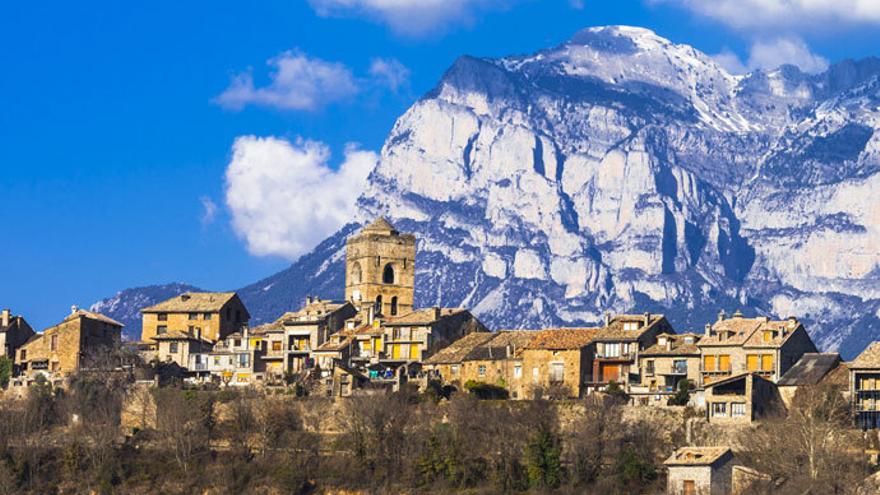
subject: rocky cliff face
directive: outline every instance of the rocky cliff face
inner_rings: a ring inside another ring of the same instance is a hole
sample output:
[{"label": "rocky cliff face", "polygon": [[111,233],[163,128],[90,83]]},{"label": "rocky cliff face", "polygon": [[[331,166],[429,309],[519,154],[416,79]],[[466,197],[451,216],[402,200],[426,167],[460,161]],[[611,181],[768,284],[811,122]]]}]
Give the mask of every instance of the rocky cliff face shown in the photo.
[{"label": "rocky cliff face", "polygon": [[880,133],[880,60],[844,61],[820,75],[808,75],[791,66],[739,76],[728,74],[709,57],[686,45],[676,45],[645,29],[617,26],[583,30],[564,45],[527,56],[494,59],[460,58],[433,90],[410,108],[395,124],[361,199],[359,218],[288,269],[241,291],[258,319],[265,320],[297,305],[307,292],[339,298],[341,291],[344,236],[377,215],[387,215],[401,229],[419,235],[417,304],[467,306],[493,328],[593,323],[606,311],[645,310],[666,312],[679,330],[698,330],[722,308],[780,316],[803,316],[819,346],[852,356],[880,331],[880,204]]}]

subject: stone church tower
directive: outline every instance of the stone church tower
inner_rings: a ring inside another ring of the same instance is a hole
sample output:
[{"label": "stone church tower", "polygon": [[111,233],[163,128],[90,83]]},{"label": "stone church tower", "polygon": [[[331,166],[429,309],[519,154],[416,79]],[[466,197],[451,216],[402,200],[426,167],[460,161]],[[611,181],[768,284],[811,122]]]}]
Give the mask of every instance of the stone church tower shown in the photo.
[{"label": "stone church tower", "polygon": [[359,232],[346,240],[346,271],[345,298],[357,306],[366,309],[372,304],[376,314],[385,317],[403,315],[413,310],[415,267],[415,236],[411,234],[400,234],[385,218],[379,218]]}]

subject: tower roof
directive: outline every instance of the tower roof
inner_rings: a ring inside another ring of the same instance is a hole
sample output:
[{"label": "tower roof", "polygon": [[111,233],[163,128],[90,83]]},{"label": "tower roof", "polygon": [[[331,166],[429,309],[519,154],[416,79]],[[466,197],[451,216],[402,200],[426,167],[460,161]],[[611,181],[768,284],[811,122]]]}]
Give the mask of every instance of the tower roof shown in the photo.
[{"label": "tower roof", "polygon": [[389,235],[393,234],[397,232],[393,225],[389,221],[383,217],[379,217],[364,228],[363,231],[365,233],[379,233]]}]

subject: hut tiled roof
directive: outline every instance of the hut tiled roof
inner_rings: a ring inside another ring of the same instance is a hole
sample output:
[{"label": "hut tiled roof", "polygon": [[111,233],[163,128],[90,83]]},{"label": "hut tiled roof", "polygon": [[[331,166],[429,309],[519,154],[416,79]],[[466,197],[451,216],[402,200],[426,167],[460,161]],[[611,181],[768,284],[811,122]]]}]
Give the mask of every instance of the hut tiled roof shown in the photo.
[{"label": "hut tiled roof", "polygon": [[671,457],[663,463],[668,466],[694,466],[711,465],[732,451],[729,447],[721,446],[715,447],[684,447],[680,448],[673,453]]},{"label": "hut tiled roof", "polygon": [[537,331],[530,341],[526,346],[527,349],[542,350],[562,350],[579,349],[591,343],[596,337],[600,330],[596,328],[559,328],[557,329],[549,329]]},{"label": "hut tiled roof", "polygon": [[805,353],[778,381],[778,386],[795,386],[814,385],[818,383],[841,363],[841,356],[837,353]]},{"label": "hut tiled roof", "polygon": [[848,364],[849,368],[854,369],[867,369],[880,368],[880,341],[875,341],[870,344],[858,357]]},{"label": "hut tiled roof", "polygon": [[425,362],[425,364],[444,364],[459,363],[478,346],[491,340],[497,335],[487,332],[473,332],[455,341],[431,356]]},{"label": "hut tiled roof", "polygon": [[187,292],[140,310],[144,313],[167,312],[215,312],[220,311],[222,307],[234,297],[236,296],[236,292]]}]

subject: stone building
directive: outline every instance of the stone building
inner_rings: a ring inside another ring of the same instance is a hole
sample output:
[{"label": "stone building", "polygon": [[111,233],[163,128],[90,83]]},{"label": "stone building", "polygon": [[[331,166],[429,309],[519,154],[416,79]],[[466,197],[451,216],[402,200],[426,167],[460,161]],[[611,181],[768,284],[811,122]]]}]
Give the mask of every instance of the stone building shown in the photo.
[{"label": "stone building", "polygon": [[[790,404],[798,389],[802,387],[818,385],[820,383],[830,383],[838,381],[838,368],[844,365],[838,353],[805,353],[796,364],[787,370],[777,383],[780,395],[787,408]],[[846,391],[849,379],[843,379],[838,385],[842,391]]]},{"label": "stone building", "polygon": [[387,319],[380,322],[383,333],[382,341],[383,351],[379,358],[380,362],[393,365],[421,362],[458,339],[470,333],[488,331],[483,324],[467,310],[458,308],[444,308],[435,307],[412,311],[402,316]]},{"label": "stone building", "polygon": [[524,349],[522,359],[528,385],[523,394],[528,398],[535,398],[549,395],[554,396],[581,397],[585,392],[590,379],[595,349],[594,342],[602,330],[591,328],[561,328],[543,330],[536,332]]},{"label": "stone building", "polygon": [[774,382],[755,372],[744,372],[711,383],[705,387],[706,414],[709,422],[715,424],[748,424],[756,420],[786,412],[777,387]]},{"label": "stone building", "polygon": [[186,367],[198,381],[213,381],[229,386],[246,386],[262,381],[263,377],[259,359],[261,340],[259,336],[252,336],[246,326],[242,331],[229,334],[222,340],[214,344],[210,352],[198,353],[191,353],[189,357],[189,363]]},{"label": "stone building", "polygon": [[639,358],[639,370],[640,383],[630,385],[629,394],[637,404],[649,405],[665,405],[668,399],[675,394],[682,380],[687,380],[694,386],[700,383],[700,350],[696,344],[702,336],[688,332],[687,334],[660,334],[657,338],[657,343],[641,352]]},{"label": "stone building", "polygon": [[415,269],[416,240],[413,234],[401,234],[385,218],[379,218],[359,233],[348,238],[346,242],[346,263],[345,298],[356,306],[365,308],[372,307],[375,314],[390,317],[407,314],[413,310]]},{"label": "stone building", "polygon": [[12,315],[10,309],[3,309],[0,313],[0,347],[0,351],[5,356],[14,360],[20,346],[33,336],[35,332],[22,316],[18,316]]},{"label": "stone building", "polygon": [[853,411],[854,419],[856,426],[864,430],[880,428],[880,341],[875,341],[870,344],[859,356],[848,364],[849,372],[849,388]]},{"label": "stone building", "polygon": [[[538,332],[530,330],[503,330],[493,334],[491,339],[476,346],[461,360],[460,367],[449,369],[453,373],[451,378],[459,384],[459,391],[467,382],[480,383],[485,383],[498,386],[507,390],[510,398],[515,399],[524,399],[531,386],[524,376],[523,370],[524,366],[523,356],[527,347]],[[470,335],[482,335],[480,333]]]},{"label": "stone building", "polygon": [[682,447],[674,452],[664,463],[668,470],[667,483],[667,495],[729,495],[732,489],[733,467],[733,453],[729,447]]},{"label": "stone building", "polygon": [[264,357],[277,357],[279,348],[282,352],[281,359],[281,366],[282,372],[293,373],[303,372],[314,365],[310,352],[328,341],[329,337],[344,328],[345,321],[355,316],[357,312],[351,302],[337,302],[308,297],[305,306],[298,311],[285,313],[276,323],[280,323],[280,335],[282,339],[280,346],[274,338],[269,342],[270,346],[265,350]]},{"label": "stone building", "polygon": [[214,344],[198,336],[175,330],[154,336],[155,346],[155,358],[160,362],[174,362],[179,366],[196,372],[205,370],[207,365],[199,356],[211,351]]},{"label": "stone building", "polygon": [[46,329],[42,333],[33,335],[19,348],[16,360],[17,369],[27,379],[32,379],[39,373],[54,381],[65,378],[83,369],[109,365],[106,361],[106,353],[112,351],[120,341],[122,324],[101,314],[79,309],[74,305],[70,314],[56,325]]},{"label": "stone building", "polygon": [[204,339],[210,342],[216,342],[223,339],[229,334],[240,331],[249,321],[250,315],[235,292],[187,292],[141,310],[143,321],[141,340],[148,343],[157,335],[173,331],[187,333]]},{"label": "stone building", "polygon": [[663,315],[647,313],[641,315],[631,315],[623,314],[612,317],[607,314],[605,324],[595,336],[596,346],[590,387],[601,388],[613,381],[627,387],[632,383],[641,383],[638,374],[638,360],[641,351],[654,345],[659,334],[675,334],[675,331]]},{"label": "stone building", "polygon": [[744,372],[753,372],[775,382],[806,353],[814,353],[818,352],[804,326],[794,317],[779,321],[771,321],[768,317],[746,318],[738,312],[728,319],[722,310],[717,321],[706,326],[705,335],[697,344],[701,351],[702,361],[701,383],[706,384]]},{"label": "stone building", "polygon": [[455,341],[425,360],[424,369],[430,374],[431,378],[439,380],[445,385],[451,385],[462,391],[464,383],[468,380],[462,375],[462,362],[478,347],[488,342],[497,336],[497,333],[483,332],[474,332]]}]

